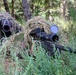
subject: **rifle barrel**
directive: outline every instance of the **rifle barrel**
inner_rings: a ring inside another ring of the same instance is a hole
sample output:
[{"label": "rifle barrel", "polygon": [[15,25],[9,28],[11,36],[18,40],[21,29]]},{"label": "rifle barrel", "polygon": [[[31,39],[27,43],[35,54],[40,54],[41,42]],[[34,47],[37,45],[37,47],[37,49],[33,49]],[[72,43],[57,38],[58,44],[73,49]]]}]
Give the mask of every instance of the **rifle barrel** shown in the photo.
[{"label": "rifle barrel", "polygon": [[12,25],[11,24],[9,20],[7,19],[3,19],[1,24],[2,26],[3,31],[5,32],[9,32]]}]

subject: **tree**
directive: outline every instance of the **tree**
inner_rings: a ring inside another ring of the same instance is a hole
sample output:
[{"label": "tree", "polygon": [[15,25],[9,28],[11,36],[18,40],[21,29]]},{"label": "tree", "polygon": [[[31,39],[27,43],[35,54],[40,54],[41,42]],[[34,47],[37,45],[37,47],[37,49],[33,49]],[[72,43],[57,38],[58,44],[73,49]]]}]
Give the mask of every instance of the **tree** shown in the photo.
[{"label": "tree", "polygon": [[22,0],[22,5],[24,14],[25,20],[26,21],[30,19],[31,18],[30,5],[28,1],[29,0]]},{"label": "tree", "polygon": [[11,12],[13,18],[14,16],[15,18],[14,11],[14,0],[11,1],[12,7],[12,14]]},{"label": "tree", "polygon": [[3,0],[4,5],[6,12],[10,13],[10,10],[9,9],[7,0]]},{"label": "tree", "polygon": [[61,3],[61,8],[60,6],[61,10],[61,16],[65,19],[69,18],[68,17],[68,7],[67,0],[62,0]]}]

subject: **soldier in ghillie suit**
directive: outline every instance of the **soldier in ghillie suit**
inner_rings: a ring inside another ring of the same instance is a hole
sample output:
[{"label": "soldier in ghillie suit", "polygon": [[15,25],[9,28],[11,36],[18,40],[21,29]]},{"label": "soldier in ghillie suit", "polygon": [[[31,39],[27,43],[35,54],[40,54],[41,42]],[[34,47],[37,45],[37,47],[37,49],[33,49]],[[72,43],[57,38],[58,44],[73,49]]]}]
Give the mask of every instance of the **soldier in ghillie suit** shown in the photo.
[{"label": "soldier in ghillie suit", "polygon": [[[6,42],[6,48],[8,50],[11,51],[11,48],[14,47],[15,48],[16,47],[17,50],[14,50],[16,54],[17,53],[17,56],[21,50],[25,50],[25,53],[27,52],[27,49],[29,50],[30,53],[32,53],[33,50],[33,42],[32,42],[32,37],[30,36],[30,33],[32,30],[36,28],[43,28],[44,30],[47,34],[51,34],[51,32],[50,32],[50,26],[49,23],[43,18],[39,16],[38,16],[31,19],[26,22],[26,25],[25,25],[26,27],[23,29],[23,31],[17,34],[14,35],[9,38],[8,42]],[[7,43],[9,43],[7,44]],[[18,49],[17,48],[18,48]],[[28,48],[29,48],[29,49]]]},{"label": "soldier in ghillie suit", "polygon": [[31,52],[30,50],[31,53],[33,49],[32,38],[30,35],[30,32],[35,29],[38,28],[43,28],[44,30],[47,34],[51,34],[50,30],[50,26],[48,22],[43,18],[39,16],[35,17],[27,22],[26,24],[25,31],[26,29],[24,36],[24,40],[26,43],[26,47],[29,43],[29,45],[31,49],[30,48]]},{"label": "soldier in ghillie suit", "polygon": [[[22,28],[16,21],[9,13],[5,12],[0,12],[0,49],[6,40],[6,38],[11,36],[23,30]],[[10,56],[9,53],[10,55],[10,51],[8,49],[6,53],[8,53],[6,55]],[[3,50],[3,52],[4,52],[4,51]]]},{"label": "soldier in ghillie suit", "polygon": [[9,37],[9,36],[14,34],[17,33],[22,30],[22,28],[15,20],[9,13],[5,12],[0,12],[0,40],[1,38],[7,36],[5,37]]}]

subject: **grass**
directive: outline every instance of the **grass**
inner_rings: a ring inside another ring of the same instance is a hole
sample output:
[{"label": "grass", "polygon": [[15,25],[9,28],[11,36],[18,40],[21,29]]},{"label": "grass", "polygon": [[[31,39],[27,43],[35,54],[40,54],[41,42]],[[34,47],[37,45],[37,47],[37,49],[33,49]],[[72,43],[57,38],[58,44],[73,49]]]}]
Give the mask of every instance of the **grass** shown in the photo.
[{"label": "grass", "polygon": [[[17,48],[15,48],[15,47],[10,50],[12,50],[11,54],[12,52],[11,56],[12,55],[11,59],[5,59],[5,53],[3,56],[2,51],[0,51],[0,75],[7,75],[5,74],[10,75],[75,75],[76,73],[76,69],[75,71],[76,67],[76,55],[72,53],[71,54],[68,52],[63,52],[63,53],[58,55],[56,50],[55,57],[55,58],[52,57],[47,55],[45,52],[45,51],[41,46],[37,46],[38,50],[36,50],[36,46],[34,46],[34,51],[33,49],[34,53],[35,57],[36,55],[36,59],[35,59],[31,56],[27,55],[29,54],[24,54],[24,52],[21,52],[21,53],[24,58],[25,59],[20,60],[22,59],[18,59],[18,57],[16,57],[16,54],[13,49],[17,50]],[[76,43],[72,40],[71,45],[74,43],[74,44]],[[6,69],[4,68],[7,67]],[[75,46],[74,47],[75,49]],[[1,50],[1,47],[0,49]]]}]

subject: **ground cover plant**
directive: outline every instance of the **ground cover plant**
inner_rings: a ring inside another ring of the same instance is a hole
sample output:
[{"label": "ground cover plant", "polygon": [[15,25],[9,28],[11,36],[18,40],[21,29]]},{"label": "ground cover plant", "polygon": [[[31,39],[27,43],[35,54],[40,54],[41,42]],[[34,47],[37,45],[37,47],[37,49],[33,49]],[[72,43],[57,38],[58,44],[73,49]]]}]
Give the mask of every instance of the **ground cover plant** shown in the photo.
[{"label": "ground cover plant", "polygon": [[[75,75],[76,73],[76,69],[75,71],[76,67],[76,55],[72,53],[71,54],[68,52],[63,52],[62,54],[58,54],[58,51],[55,52],[55,58],[52,57],[47,55],[47,53],[45,53],[45,51],[42,47],[37,45],[38,49],[39,50],[35,50],[37,49],[35,44],[34,46],[34,54],[35,58],[31,55],[30,57],[26,52],[26,54],[22,51],[21,50],[21,55],[25,58],[23,59],[18,59],[17,55],[16,57],[16,52],[13,50],[17,50],[17,47],[12,47],[12,54],[11,52],[12,57],[8,59],[5,59],[6,55],[5,56],[6,51],[6,47],[7,46],[3,45],[5,53],[3,55],[1,49],[3,48],[0,48],[0,74],[3,75],[7,75],[5,74],[10,75]],[[73,45],[73,48],[75,48],[75,43],[73,39],[72,38],[70,45],[74,44]]]}]

